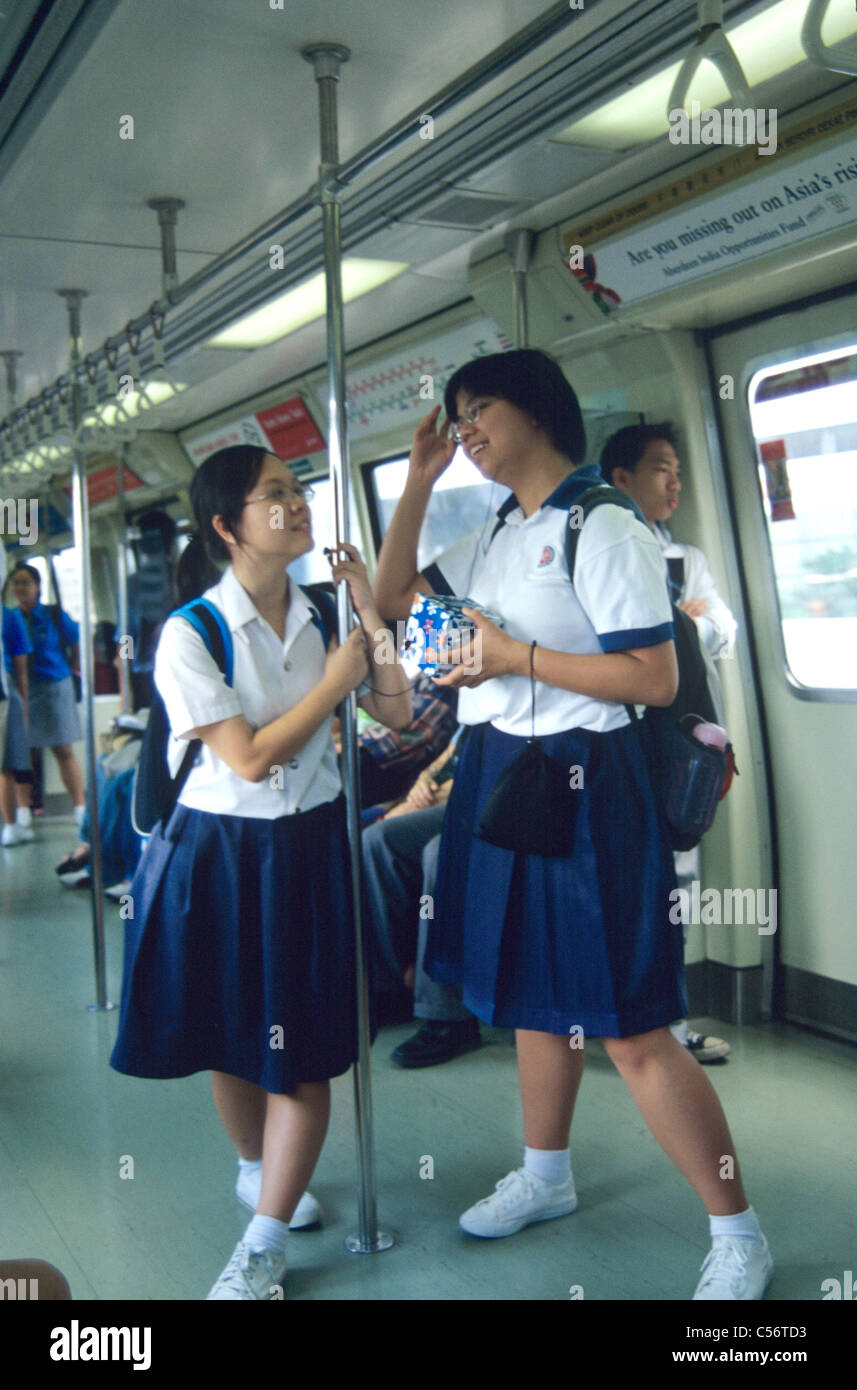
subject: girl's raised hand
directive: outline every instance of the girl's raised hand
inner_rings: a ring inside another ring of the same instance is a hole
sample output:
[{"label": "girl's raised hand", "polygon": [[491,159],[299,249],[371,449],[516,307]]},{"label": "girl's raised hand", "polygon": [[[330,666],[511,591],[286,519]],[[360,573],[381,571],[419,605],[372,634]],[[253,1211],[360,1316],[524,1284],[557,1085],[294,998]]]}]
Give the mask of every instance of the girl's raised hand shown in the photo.
[{"label": "girl's raised hand", "polygon": [[457,446],[451,435],[451,424],[449,420],[438,423],[441,408],[439,404],[418,425],[413,438],[409,462],[409,480],[432,487],[451,462]]}]

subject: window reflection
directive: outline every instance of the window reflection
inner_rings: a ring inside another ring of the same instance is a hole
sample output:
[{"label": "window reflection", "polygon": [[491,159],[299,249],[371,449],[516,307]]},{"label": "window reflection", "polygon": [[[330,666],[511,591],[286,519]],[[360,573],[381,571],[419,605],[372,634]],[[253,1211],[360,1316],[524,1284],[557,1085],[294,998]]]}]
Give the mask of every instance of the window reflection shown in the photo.
[{"label": "window reflection", "polygon": [[857,348],[800,360],[758,373],[751,383],[749,395],[751,417],[759,454],[759,474],[778,594],[784,643],[790,672],[800,684],[814,688],[857,689]]}]

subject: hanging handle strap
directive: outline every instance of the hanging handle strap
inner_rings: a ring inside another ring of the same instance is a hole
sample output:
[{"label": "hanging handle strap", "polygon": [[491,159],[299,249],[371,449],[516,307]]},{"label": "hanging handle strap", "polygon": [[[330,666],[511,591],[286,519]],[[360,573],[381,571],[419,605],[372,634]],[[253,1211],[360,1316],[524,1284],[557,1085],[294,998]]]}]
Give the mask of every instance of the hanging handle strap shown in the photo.
[{"label": "hanging handle strap", "polygon": [[535,713],[535,689],[534,666],[534,654],[537,643],[535,639],[531,642],[530,651],[530,671],[531,693],[531,742],[535,739],[534,721]]}]

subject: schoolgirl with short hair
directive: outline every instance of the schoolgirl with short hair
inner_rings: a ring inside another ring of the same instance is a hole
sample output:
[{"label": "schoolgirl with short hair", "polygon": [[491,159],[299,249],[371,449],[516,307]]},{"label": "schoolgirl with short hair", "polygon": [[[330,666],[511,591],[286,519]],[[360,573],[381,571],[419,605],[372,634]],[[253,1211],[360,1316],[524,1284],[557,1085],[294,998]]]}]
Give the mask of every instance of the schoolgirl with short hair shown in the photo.
[{"label": "schoolgirl with short hair", "polygon": [[[437,682],[459,690],[459,721],[471,726],[448,804],[438,867],[429,969],[437,981],[462,983],[464,1005],[489,1024],[515,1028],[526,1143],[524,1163],[459,1218],[464,1231],[483,1237],[509,1237],[531,1223],[569,1215],[578,1206],[570,1166],[569,1129],[589,1038],[600,1038],[653,1134],[699,1195],[709,1213],[712,1242],[695,1299],[761,1299],[773,1266],[755,1214],[748,1206],[729,1130],[716,1094],[698,1064],[672,1036],[667,1025],[687,1011],[680,926],[669,919],[675,879],[665,825],[654,797],[641,742],[625,705],[670,705],[678,683],[670,608],[660,551],[649,529],[626,509],[605,505],[593,512],[580,533],[573,586],[568,573],[564,539],[574,503],[601,478],[595,465],[584,466],[585,440],[579,404],[557,363],[543,352],[525,350],[476,359],[454,373],[445,390],[446,423],[439,424],[439,406],[416,428],[406,485],[381,550],[375,589],[379,606],[392,617],[405,617],[414,591],[467,596],[504,619],[503,629],[473,610],[479,659],[456,667]],[[504,846],[478,833],[488,802],[521,757],[533,729],[543,754],[567,783],[563,810],[545,830],[568,829],[569,845],[540,853]],[[482,475],[513,490],[496,517],[418,572],[416,546],[432,489],[452,460],[457,442]]]},{"label": "schoolgirl with short hair", "polygon": [[256,1213],[208,1298],[222,1300],[277,1299],[286,1273],[286,1232],[304,1193],[301,1226],[318,1220],[318,1206],[305,1190],[324,1141],[329,1112],[329,1079],[346,1071],[358,1054],[350,868],[342,788],[330,730],[335,709],[351,690],[362,687],[361,705],[375,718],[399,727],[411,719],[407,681],[388,653],[362,561],[351,545],[332,564],[333,580],[347,583],[359,623],[342,646],[326,645],[312,600],[289,577],[286,567],[313,546],[311,519],[305,492],[287,465],[263,448],[237,445],[207,458],[194,477],[190,499],[211,559],[229,566],[204,596],[221,611],[231,637],[235,662],[231,688],[196,629],[180,615],[167,620],[157,649],[154,678],[171,723],[170,766],[175,775],[188,738],[201,738],[202,747],[168,823],[154,828],[132,885],[133,919],[128,920],[120,1029],[110,1064],[129,1075],[166,1078],[210,1069],[219,1116],[240,1154],[239,1198]]}]

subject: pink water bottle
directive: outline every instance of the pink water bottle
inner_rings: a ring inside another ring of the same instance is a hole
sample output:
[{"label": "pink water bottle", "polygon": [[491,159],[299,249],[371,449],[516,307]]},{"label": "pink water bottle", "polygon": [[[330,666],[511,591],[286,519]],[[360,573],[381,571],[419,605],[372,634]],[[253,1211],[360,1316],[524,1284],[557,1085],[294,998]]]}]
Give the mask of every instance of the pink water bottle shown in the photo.
[{"label": "pink water bottle", "polygon": [[725,750],[729,741],[727,732],[722,727],[710,722],[700,722],[693,727],[692,737],[702,744],[720,750]]}]

